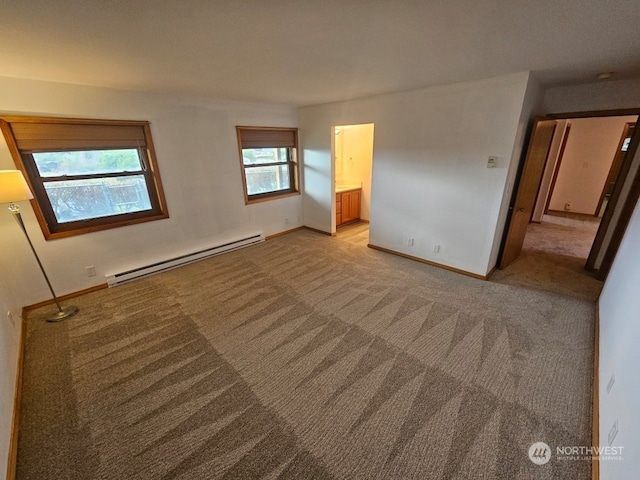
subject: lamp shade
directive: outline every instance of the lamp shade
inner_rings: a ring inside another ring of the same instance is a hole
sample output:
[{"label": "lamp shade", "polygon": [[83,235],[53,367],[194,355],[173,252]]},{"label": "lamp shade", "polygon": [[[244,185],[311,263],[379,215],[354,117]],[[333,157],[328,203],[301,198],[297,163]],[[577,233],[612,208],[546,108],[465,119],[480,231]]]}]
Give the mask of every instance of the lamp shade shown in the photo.
[{"label": "lamp shade", "polygon": [[0,170],[0,203],[12,203],[32,199],[33,196],[27,184],[21,171],[17,170]]}]

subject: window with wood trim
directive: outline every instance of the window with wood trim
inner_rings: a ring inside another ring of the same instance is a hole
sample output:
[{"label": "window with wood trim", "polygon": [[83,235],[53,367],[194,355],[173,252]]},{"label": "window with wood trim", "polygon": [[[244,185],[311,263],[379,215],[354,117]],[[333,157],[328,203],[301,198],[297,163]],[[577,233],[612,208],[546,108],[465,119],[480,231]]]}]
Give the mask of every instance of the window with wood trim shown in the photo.
[{"label": "window with wood trim", "polygon": [[299,179],[297,155],[298,145],[298,132],[297,128],[253,127],[237,126],[237,133],[243,184],[246,204],[292,195],[299,194]]},{"label": "window with wood trim", "polygon": [[168,214],[148,122],[10,116],[0,118],[0,125],[17,167],[23,171],[34,195],[32,204],[46,240],[167,218]]}]

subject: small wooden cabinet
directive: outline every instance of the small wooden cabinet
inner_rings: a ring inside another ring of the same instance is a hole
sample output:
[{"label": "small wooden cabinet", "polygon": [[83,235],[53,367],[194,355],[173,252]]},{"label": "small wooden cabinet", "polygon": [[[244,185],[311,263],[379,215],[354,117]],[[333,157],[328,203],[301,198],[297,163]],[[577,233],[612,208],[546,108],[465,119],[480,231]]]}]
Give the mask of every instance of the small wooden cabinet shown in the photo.
[{"label": "small wooden cabinet", "polygon": [[336,224],[337,226],[357,221],[360,219],[361,207],[361,189],[355,189],[336,193]]}]

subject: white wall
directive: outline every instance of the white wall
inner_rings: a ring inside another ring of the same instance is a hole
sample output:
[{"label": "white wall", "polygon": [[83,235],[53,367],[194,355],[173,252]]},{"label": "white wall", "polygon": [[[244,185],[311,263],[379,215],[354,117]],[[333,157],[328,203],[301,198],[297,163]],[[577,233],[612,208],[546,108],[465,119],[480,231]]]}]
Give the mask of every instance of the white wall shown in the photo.
[{"label": "white wall", "polygon": [[549,205],[550,210],[565,211],[565,203],[571,203],[571,212],[594,215],[608,176],[618,146],[626,124],[636,121],[637,116],[619,116],[617,117],[603,117],[570,119],[571,128],[558,174]]},{"label": "white wall", "polygon": [[506,179],[504,186],[503,200],[495,227],[495,231],[488,267],[487,273],[496,266],[506,229],[509,216],[509,208],[514,196],[514,186],[519,169],[523,166],[526,149],[531,133],[531,127],[537,117],[541,115],[544,90],[536,79],[530,75],[525,90],[519,117]]},{"label": "white wall", "polygon": [[[306,197],[304,206],[305,224],[330,232],[332,216],[331,126],[366,123],[375,123],[370,240],[372,244],[484,276],[491,267],[490,262],[496,256],[509,198],[509,180],[515,172],[529,113],[521,116],[527,88],[530,84],[529,73],[522,73],[481,81],[456,84],[338,103],[302,108],[300,114],[303,142]],[[488,156],[498,156],[497,168],[486,168]],[[434,243],[441,246],[440,253],[432,253]],[[415,238],[414,246],[408,247],[406,239]]]},{"label": "white wall", "polygon": [[335,132],[333,152],[335,161],[335,168],[334,172],[336,185],[344,185],[344,141],[345,137],[344,130],[344,126],[335,126]]},{"label": "white wall", "polygon": [[[303,201],[304,222],[306,226],[328,233],[335,231],[335,202],[333,201],[335,180],[335,168],[332,168],[332,151],[334,151],[335,135],[332,126],[338,123],[325,123],[322,118],[316,118],[307,115],[305,123],[301,122],[300,139],[302,155],[302,180],[304,192]],[[305,114],[301,113],[301,118]]]},{"label": "white wall", "polygon": [[[638,370],[640,363],[640,295],[640,258],[638,247],[640,243],[640,202],[636,208],[606,282],[599,301],[600,315],[599,396],[600,412],[600,445],[608,445],[607,437],[615,420],[618,420],[619,433],[612,444],[623,447],[623,461],[600,461],[601,480],[637,480],[640,467],[640,381]],[[615,382],[609,393],[606,392],[608,381],[615,374]]]},{"label": "white wall", "polygon": [[[7,467],[16,380],[18,352],[20,335],[21,322],[20,313],[26,294],[20,290],[21,285],[19,273],[12,268],[7,268],[3,265],[0,276],[0,477],[4,478]],[[20,228],[12,221],[15,225],[0,221],[0,239],[13,236],[7,231],[11,228]],[[11,250],[2,249],[2,256],[6,256]],[[12,322],[7,315],[8,310],[13,314]],[[11,216],[7,211],[5,216]],[[14,279],[18,284],[14,285]]]},{"label": "white wall", "polygon": [[640,79],[632,80],[604,81],[574,86],[565,86],[550,88],[545,91],[543,108],[546,113],[567,113],[632,108],[640,108]]},{"label": "white wall", "polygon": [[[241,233],[261,231],[269,235],[302,225],[302,197],[297,196],[246,206],[244,202],[235,129],[235,125],[297,126],[297,111],[290,107],[199,100],[64,84],[0,77],[0,113],[145,120],[150,122],[170,215],[168,219],[45,242],[29,203],[23,202],[22,209],[27,228],[57,293],[61,295],[106,282],[104,275],[152,259],[181,253]],[[4,470],[9,438],[19,332],[7,319],[6,312],[10,309],[17,318],[23,306],[49,299],[49,293],[25,240],[10,214],[3,208],[0,212],[0,261],[0,346],[0,471]],[[0,169],[11,169],[15,167],[3,138],[0,142]],[[84,268],[94,264],[97,277],[87,278]]]}]

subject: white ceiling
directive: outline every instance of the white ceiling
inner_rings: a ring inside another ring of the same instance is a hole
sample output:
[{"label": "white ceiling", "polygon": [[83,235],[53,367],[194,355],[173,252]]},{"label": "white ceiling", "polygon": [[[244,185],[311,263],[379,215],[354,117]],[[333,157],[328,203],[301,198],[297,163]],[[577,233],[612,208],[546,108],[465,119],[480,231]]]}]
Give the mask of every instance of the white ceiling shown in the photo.
[{"label": "white ceiling", "polygon": [[614,79],[640,78],[640,0],[124,0],[0,0],[0,75],[16,77],[222,99],[276,103],[303,106],[531,70],[546,85],[593,82],[599,72],[615,71]]}]

